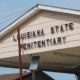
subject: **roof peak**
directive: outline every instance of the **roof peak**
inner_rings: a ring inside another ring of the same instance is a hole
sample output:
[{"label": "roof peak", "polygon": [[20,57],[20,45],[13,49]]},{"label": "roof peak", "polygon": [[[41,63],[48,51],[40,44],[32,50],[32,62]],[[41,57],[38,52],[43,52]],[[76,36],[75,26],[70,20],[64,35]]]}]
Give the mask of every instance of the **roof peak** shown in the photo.
[{"label": "roof peak", "polygon": [[34,8],[38,7],[37,8],[40,6],[45,6],[50,7],[63,9],[76,11],[80,11],[80,10],[70,9],[72,8],[66,8],[54,6],[52,6],[41,4],[37,4],[31,8],[24,13],[12,22],[6,27],[0,30],[0,32],[7,28],[7,27],[13,23],[21,17]]},{"label": "roof peak", "polygon": [[80,10],[69,8],[60,7],[56,6],[52,6],[43,4],[37,4],[33,7],[44,6],[46,6],[51,7],[64,9],[76,11],[80,11]]},{"label": "roof peak", "polygon": [[80,10],[76,10],[72,9],[64,8],[52,6],[40,4],[38,4],[34,6],[29,10],[22,15],[17,19],[14,21],[9,25],[7,27],[0,31],[0,37],[2,37],[9,32],[21,24],[26,20],[27,20],[32,16],[38,12],[38,11],[43,10],[51,11],[60,13],[64,13],[69,14],[76,15],[80,16]]}]

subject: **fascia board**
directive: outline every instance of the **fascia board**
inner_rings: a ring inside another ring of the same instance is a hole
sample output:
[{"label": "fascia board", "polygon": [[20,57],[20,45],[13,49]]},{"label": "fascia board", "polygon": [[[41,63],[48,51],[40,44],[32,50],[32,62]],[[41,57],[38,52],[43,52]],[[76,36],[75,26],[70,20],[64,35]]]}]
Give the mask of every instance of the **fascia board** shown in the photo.
[{"label": "fascia board", "polygon": [[41,9],[50,11],[59,12],[71,14],[76,15],[80,15],[80,11],[72,10],[60,8],[58,8],[47,6],[39,5],[38,8]]}]

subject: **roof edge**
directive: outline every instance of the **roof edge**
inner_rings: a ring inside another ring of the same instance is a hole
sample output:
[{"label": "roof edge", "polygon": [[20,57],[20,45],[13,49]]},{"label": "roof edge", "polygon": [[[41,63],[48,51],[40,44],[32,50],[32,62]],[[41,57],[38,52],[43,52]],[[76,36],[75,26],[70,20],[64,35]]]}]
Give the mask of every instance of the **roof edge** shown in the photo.
[{"label": "roof edge", "polygon": [[26,20],[34,14],[39,11],[38,7],[36,7],[37,5],[33,7],[25,13],[18,18],[10,24],[5,28],[4,29],[0,31],[0,39],[2,37],[10,31],[14,29]]},{"label": "roof edge", "polygon": [[51,11],[64,13],[76,15],[80,15],[80,10],[77,10],[65,8],[57,7],[54,6],[42,5],[39,4],[37,5],[39,9],[47,10]]},{"label": "roof edge", "polygon": [[64,8],[57,7],[45,5],[39,4],[36,5],[31,8],[31,9],[26,12],[21,16],[9,25],[7,27],[0,31],[0,38],[7,34],[9,32],[14,29],[26,20],[30,18],[30,17],[36,13],[41,10],[45,10],[57,12],[65,13],[69,14],[78,15],[80,16],[80,10],[76,10]]},{"label": "roof edge", "polygon": [[73,9],[69,8],[58,7],[56,6],[52,6],[41,4],[37,4],[34,6],[38,6],[36,7],[41,6],[45,6],[57,8],[70,10],[76,11],[80,11],[80,10]]}]

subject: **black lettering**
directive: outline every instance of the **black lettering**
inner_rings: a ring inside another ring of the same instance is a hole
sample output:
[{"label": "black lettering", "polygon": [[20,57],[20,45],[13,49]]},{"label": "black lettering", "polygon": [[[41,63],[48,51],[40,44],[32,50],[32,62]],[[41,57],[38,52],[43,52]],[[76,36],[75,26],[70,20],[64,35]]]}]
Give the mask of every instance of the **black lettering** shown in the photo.
[{"label": "black lettering", "polygon": [[35,40],[34,45],[34,47],[37,48],[37,42]]},{"label": "black lettering", "polygon": [[22,33],[20,37],[22,38],[20,39],[26,39],[26,33]]},{"label": "black lettering", "polygon": [[33,30],[33,37],[36,37],[36,34]]},{"label": "black lettering", "polygon": [[46,39],[47,43],[47,46],[49,46],[49,39]]},{"label": "black lettering", "polygon": [[27,38],[30,39],[31,35],[30,37],[30,32],[27,32]]},{"label": "black lettering", "polygon": [[25,37],[25,33],[23,33],[23,40]]},{"label": "black lettering", "polygon": [[40,37],[41,35],[41,34],[40,30],[37,30],[37,36]]},{"label": "black lettering", "polygon": [[58,37],[57,40],[58,44],[62,44],[62,42],[61,37]]},{"label": "black lettering", "polygon": [[21,34],[21,39],[24,39],[23,34]]},{"label": "black lettering", "polygon": [[52,47],[52,39],[46,39],[48,47],[49,46],[51,45]]},{"label": "black lettering", "polygon": [[26,33],[24,33],[24,39],[26,39]]},{"label": "black lettering", "polygon": [[44,36],[45,36],[44,30],[42,28],[41,35]]},{"label": "black lettering", "polygon": [[51,27],[51,33],[54,34],[55,33],[54,28],[55,27]]},{"label": "black lettering", "polygon": [[63,37],[63,43],[66,43],[66,37]]},{"label": "black lettering", "polygon": [[42,40],[42,47],[46,47],[45,40]]},{"label": "black lettering", "polygon": [[55,38],[53,38],[53,44],[56,45],[57,45]]},{"label": "black lettering", "polygon": [[38,41],[38,48],[41,48],[41,41]]},{"label": "black lettering", "polygon": [[24,46],[22,46],[24,50],[28,50],[27,49],[26,43],[24,44],[22,45]]},{"label": "black lettering", "polygon": [[61,25],[60,31],[63,32],[64,32],[63,26]]},{"label": "black lettering", "polygon": [[59,26],[55,26],[57,34],[59,31]]},{"label": "black lettering", "polygon": [[31,49],[30,43],[25,44],[27,45],[27,48],[28,50]]},{"label": "black lettering", "polygon": [[66,31],[68,31],[69,24],[65,24]]},{"label": "black lettering", "polygon": [[73,27],[74,24],[73,23],[69,23],[69,29],[71,30],[75,29]]}]

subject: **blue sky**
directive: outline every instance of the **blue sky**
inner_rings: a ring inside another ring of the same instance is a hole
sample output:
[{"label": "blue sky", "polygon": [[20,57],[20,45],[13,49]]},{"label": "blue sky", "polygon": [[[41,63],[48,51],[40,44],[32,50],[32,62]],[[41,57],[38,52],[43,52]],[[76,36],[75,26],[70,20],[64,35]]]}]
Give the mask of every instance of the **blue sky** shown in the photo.
[{"label": "blue sky", "polygon": [[[80,10],[80,0],[0,0],[0,30],[4,28],[14,20],[26,11],[30,9],[32,7],[37,4],[41,4],[53,6],[67,8],[71,9]],[[75,77],[75,75],[68,74],[64,74],[54,73],[46,72],[57,80],[76,80]],[[4,68],[0,68],[0,74],[5,74],[14,72],[18,72],[19,70]],[[17,13],[16,15],[16,12],[20,12],[21,13]],[[13,16],[8,16],[11,15]],[[19,11],[23,11],[21,12]]]},{"label": "blue sky", "polygon": [[7,16],[11,14],[13,14],[20,11],[24,11],[22,13],[28,10],[32,7],[37,4],[43,4],[53,6],[61,7],[66,8],[75,9],[79,10],[80,8],[80,0],[12,0],[14,1],[10,0],[0,0],[0,11],[1,9],[0,14],[0,30],[7,26],[10,22],[11,24],[11,20],[12,21],[16,18],[22,14],[17,14],[10,17],[5,18],[5,16]]}]

